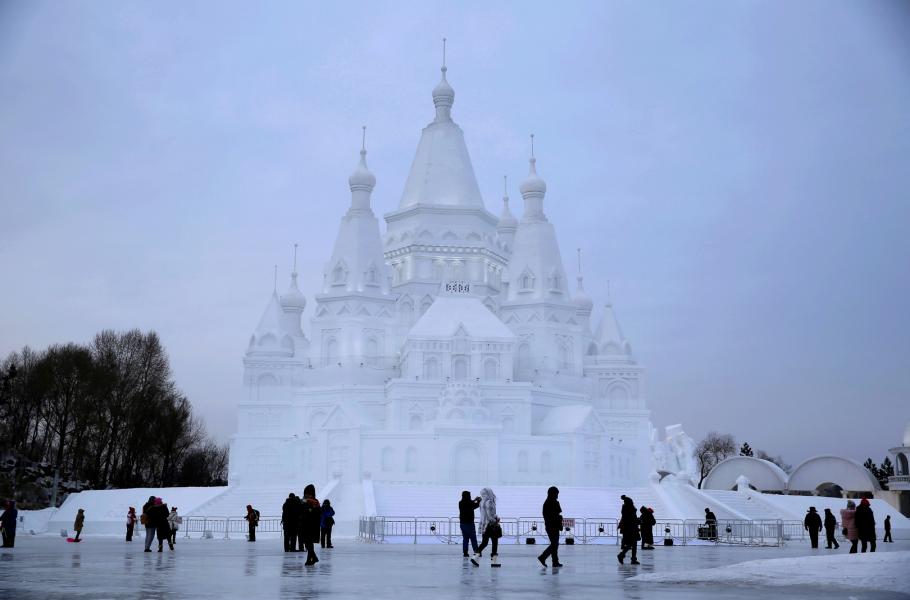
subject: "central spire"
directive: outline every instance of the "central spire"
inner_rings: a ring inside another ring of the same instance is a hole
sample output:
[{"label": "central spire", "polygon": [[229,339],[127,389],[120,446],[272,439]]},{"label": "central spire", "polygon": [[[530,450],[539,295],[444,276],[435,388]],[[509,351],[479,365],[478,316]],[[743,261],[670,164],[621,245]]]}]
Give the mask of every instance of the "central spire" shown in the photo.
[{"label": "central spire", "polygon": [[521,183],[519,188],[525,203],[524,220],[546,220],[543,210],[543,201],[547,188],[545,181],[538,176],[536,169],[536,158],[534,154],[534,134],[530,134],[531,146],[531,155],[529,161],[529,174],[525,180]]},{"label": "central spire", "polygon": [[349,184],[352,196],[351,210],[370,210],[370,199],[371,193],[375,186],[376,178],[368,168],[366,162],[365,136],[366,126],[362,126],[362,147],[360,153],[360,159],[358,165],[349,177]]},{"label": "central spire", "polygon": [[445,62],[445,52],[446,38],[443,38],[443,60],[441,70],[441,80],[432,93],[434,104],[436,108],[436,121],[451,121],[451,108],[454,102],[455,93],[453,89],[446,79],[447,68]]}]

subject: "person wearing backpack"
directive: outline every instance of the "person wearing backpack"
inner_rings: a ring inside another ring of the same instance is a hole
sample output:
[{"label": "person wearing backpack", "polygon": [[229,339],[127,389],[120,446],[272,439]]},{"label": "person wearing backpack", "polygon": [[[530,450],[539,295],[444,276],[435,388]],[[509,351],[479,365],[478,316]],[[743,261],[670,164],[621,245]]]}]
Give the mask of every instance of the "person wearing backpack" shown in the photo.
[{"label": "person wearing backpack", "polygon": [[257,526],[258,528],[260,512],[252,507],[251,505],[247,505],[247,513],[245,518],[248,522],[248,542],[256,542],[255,532]]}]

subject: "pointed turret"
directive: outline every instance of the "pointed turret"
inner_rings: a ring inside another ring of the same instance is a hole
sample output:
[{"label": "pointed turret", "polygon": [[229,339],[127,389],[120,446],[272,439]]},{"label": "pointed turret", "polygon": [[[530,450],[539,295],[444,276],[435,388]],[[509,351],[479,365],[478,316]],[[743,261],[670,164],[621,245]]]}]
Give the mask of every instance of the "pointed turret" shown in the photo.
[{"label": "pointed turret", "polygon": [[516,230],[512,255],[509,264],[508,301],[518,301],[545,300],[555,302],[570,302],[565,273],[553,225],[547,219],[543,210],[543,203],[546,191],[546,183],[536,172],[536,158],[533,153],[533,134],[530,139],[532,147],[528,177],[521,183],[520,189],[524,202],[524,212]]},{"label": "pointed turret", "polygon": [[631,361],[632,357],[631,345],[622,332],[615,314],[611,300],[608,298],[603,314],[594,336],[594,342],[597,348],[597,356],[618,360]]},{"label": "pointed turret", "polygon": [[499,221],[497,228],[497,233],[504,244],[511,250],[514,240],[515,232],[518,224],[517,220],[511,212],[509,204],[508,187],[507,176],[504,176],[504,187],[503,206]]},{"label": "pointed turret", "polygon": [[434,121],[424,128],[405,186],[399,207],[403,209],[420,204],[483,208],[483,202],[461,128],[451,119],[451,109],[454,102],[455,92],[446,77],[447,69],[443,60],[441,80],[432,93],[436,113]]},{"label": "pointed turret", "polygon": [[280,301],[285,317],[286,327],[297,337],[305,337],[301,328],[301,316],[306,307],[306,299],[299,289],[297,281],[298,276],[297,269],[297,245],[295,242],[294,247],[294,254],[293,269],[291,274],[290,283],[287,292],[280,297]]},{"label": "pointed turret", "polygon": [[251,339],[247,351],[247,356],[272,356],[291,357],[294,353],[293,332],[288,329],[283,309],[277,291],[273,291]]},{"label": "pointed turret", "polygon": [[324,273],[324,293],[366,292],[372,294],[388,294],[388,273],[384,259],[378,221],[371,208],[371,194],[377,180],[366,165],[365,128],[359,163],[349,178],[351,194],[351,205],[341,222],[333,253]]},{"label": "pointed turret", "polygon": [[574,301],[576,306],[577,314],[587,323],[591,314],[593,306],[593,301],[586,293],[583,287],[583,278],[581,266],[581,248],[577,249],[578,261],[578,269],[576,291],[574,295]]}]

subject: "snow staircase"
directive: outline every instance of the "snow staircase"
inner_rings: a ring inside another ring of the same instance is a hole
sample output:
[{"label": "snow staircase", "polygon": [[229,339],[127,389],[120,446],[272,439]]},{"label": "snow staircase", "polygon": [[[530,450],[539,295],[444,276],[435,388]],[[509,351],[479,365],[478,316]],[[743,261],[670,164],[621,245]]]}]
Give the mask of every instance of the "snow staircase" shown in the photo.
[{"label": "snow staircase", "polygon": [[[384,516],[425,517],[436,517],[440,518],[457,517],[458,511],[457,506],[462,490],[468,489],[473,496],[477,496],[482,486],[391,484],[373,482],[376,514]],[[663,497],[650,485],[640,487],[622,488],[588,488],[561,486],[559,500],[566,518],[619,518],[622,494],[630,496],[638,507],[643,504],[654,509],[656,516],[666,515],[667,509]],[[492,486],[497,498],[497,511],[502,518],[527,518],[540,517],[547,488],[543,486]]]},{"label": "snow staircase", "polygon": [[785,520],[792,518],[789,513],[781,511],[762,499],[758,492],[753,493],[747,492],[720,490],[701,490],[702,493],[725,507],[733,510],[750,520],[774,520],[778,519]]},{"label": "snow staircase", "polygon": [[[223,493],[194,509],[188,516],[224,517],[243,517],[246,513],[246,506],[249,504],[259,511],[262,517],[271,516],[280,516],[283,503],[291,492],[302,496],[304,486],[294,483],[279,485],[267,485],[243,484],[230,487]],[[320,499],[319,490],[317,486],[317,495]]]}]

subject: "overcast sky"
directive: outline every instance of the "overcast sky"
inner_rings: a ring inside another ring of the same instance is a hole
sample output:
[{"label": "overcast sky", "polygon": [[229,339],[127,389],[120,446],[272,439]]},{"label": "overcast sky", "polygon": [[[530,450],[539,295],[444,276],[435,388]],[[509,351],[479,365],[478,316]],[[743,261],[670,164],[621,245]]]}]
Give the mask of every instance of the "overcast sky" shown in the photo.
[{"label": "overcast sky", "polygon": [[99,329],[153,328],[166,344],[178,383],[219,439],[233,433],[244,347],[272,290],[272,264],[279,263],[280,285],[285,287],[295,241],[301,243],[301,286],[311,302],[349,196],[346,179],[358,157],[361,124],[368,125],[369,163],[378,180],[373,200],[378,215],[396,208],[421,129],[434,116],[430,92],[439,79],[440,38],[448,37],[449,80],[457,92],[453,116],[463,128],[488,210],[499,214],[502,174],[510,175],[514,208],[521,212],[517,183],[527,172],[528,134],[534,131],[539,172],[549,185],[544,208],[557,230],[568,273],[574,274],[574,248],[584,249],[586,290],[594,297],[598,319],[610,279],[615,308],[646,375],[648,404],[657,427],[680,422],[695,439],[714,428],[795,463],[822,452],[879,461],[900,439],[910,413],[910,8],[904,1],[717,2],[368,3],[0,2],[0,353],[68,341],[88,342]]}]

